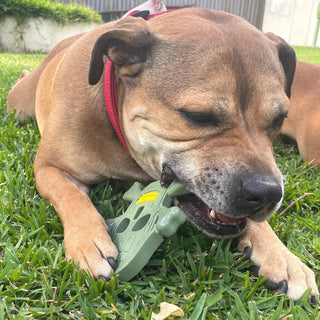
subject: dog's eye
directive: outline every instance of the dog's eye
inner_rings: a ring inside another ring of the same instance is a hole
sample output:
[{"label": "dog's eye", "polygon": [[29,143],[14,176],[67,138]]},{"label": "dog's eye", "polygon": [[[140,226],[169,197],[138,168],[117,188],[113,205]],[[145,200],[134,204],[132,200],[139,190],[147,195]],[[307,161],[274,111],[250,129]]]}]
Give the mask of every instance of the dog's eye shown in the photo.
[{"label": "dog's eye", "polygon": [[184,109],[180,109],[179,111],[184,118],[190,122],[195,125],[204,127],[207,126],[218,126],[218,122],[216,118],[211,114],[207,113],[196,112],[192,112]]},{"label": "dog's eye", "polygon": [[272,124],[272,128],[275,129],[277,129],[281,127],[285,119],[288,116],[287,113],[279,115],[277,118],[275,118]]}]

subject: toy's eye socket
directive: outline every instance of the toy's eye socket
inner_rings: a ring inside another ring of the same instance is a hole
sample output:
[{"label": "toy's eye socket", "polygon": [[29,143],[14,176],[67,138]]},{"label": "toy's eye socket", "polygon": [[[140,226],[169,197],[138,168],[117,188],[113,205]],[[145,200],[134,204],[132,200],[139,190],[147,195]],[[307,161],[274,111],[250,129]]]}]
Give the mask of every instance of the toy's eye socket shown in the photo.
[{"label": "toy's eye socket", "polygon": [[182,116],[187,120],[194,125],[198,126],[203,127],[211,126],[216,127],[218,126],[218,121],[212,114],[208,113],[198,112],[194,112],[183,109],[178,110]]}]

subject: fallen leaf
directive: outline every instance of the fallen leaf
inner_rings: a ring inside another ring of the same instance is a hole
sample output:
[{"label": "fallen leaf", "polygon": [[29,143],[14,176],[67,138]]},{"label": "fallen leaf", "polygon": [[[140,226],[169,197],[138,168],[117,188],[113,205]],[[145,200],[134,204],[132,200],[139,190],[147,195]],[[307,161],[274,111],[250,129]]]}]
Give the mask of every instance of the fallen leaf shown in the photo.
[{"label": "fallen leaf", "polygon": [[166,319],[171,316],[176,316],[180,317],[184,315],[184,312],[177,306],[176,305],[165,302],[161,302],[163,303],[160,303],[160,313],[157,314],[153,313],[152,314],[152,319],[155,320],[162,320]]}]

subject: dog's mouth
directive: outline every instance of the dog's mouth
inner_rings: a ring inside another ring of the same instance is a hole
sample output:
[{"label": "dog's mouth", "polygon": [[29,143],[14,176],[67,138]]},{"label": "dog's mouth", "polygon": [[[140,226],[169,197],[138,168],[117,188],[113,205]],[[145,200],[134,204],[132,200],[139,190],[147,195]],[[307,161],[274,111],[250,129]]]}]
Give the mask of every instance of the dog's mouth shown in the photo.
[{"label": "dog's mouth", "polygon": [[220,213],[208,207],[200,198],[193,194],[189,194],[185,195],[176,197],[175,204],[183,210],[187,216],[189,221],[194,225],[201,231],[210,236],[220,238],[234,237],[240,234],[244,229],[246,225],[246,218],[237,218],[228,216]]},{"label": "dog's mouth", "polygon": [[[231,217],[216,211],[212,208],[209,208],[199,197],[192,193],[180,193],[182,194],[175,197],[175,204],[181,208],[187,216],[188,220],[200,230],[209,236],[219,238],[228,238],[237,236],[243,231],[246,225],[246,218],[241,218]],[[161,178],[161,185],[164,187],[168,187],[174,181],[179,181],[176,175],[170,167],[164,163]]]}]

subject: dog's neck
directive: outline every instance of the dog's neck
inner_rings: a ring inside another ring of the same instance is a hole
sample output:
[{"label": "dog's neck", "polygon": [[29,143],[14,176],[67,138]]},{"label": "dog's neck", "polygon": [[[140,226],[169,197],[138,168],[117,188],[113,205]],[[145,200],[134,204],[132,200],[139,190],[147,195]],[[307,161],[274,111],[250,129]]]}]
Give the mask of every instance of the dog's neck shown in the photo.
[{"label": "dog's neck", "polygon": [[[114,66],[111,60],[107,60],[105,74],[104,83],[104,87],[105,101],[108,114],[109,118],[114,129],[125,149],[128,150],[128,147],[126,142],[122,131],[120,126],[118,114],[117,89],[116,84],[116,79],[114,71]],[[134,11],[129,14],[132,16],[138,17],[142,17],[145,19],[149,19],[155,16],[172,11],[170,10],[164,11],[151,14],[149,11]]]}]

